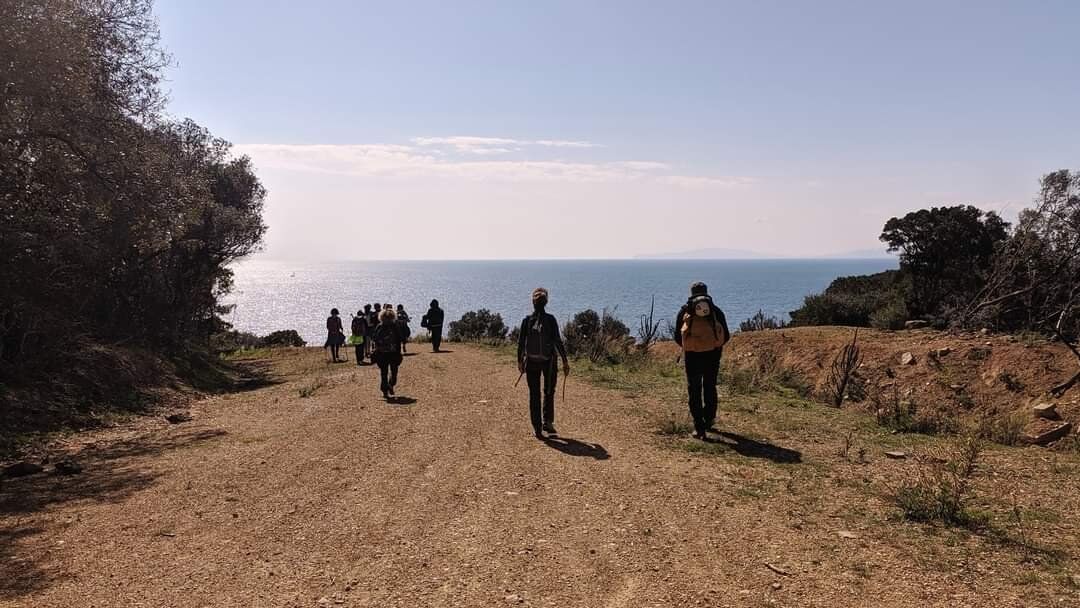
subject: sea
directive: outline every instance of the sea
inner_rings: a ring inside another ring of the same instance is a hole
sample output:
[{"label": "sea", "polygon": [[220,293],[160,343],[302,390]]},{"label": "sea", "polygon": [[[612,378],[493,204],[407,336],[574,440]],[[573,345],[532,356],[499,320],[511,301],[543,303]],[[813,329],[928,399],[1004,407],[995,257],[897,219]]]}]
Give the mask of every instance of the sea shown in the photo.
[{"label": "sea", "polygon": [[471,310],[486,309],[501,315],[508,326],[516,326],[529,311],[531,290],[543,286],[551,292],[548,310],[563,322],[584,309],[607,310],[637,332],[641,317],[653,308],[656,319],[672,319],[688,297],[690,283],[704,281],[718,306],[724,310],[732,330],[760,310],[767,315],[787,320],[789,312],[799,307],[806,295],[822,292],[836,277],[873,273],[897,267],[895,259],[670,260],[442,261],[369,261],[298,263],[254,259],[234,263],[235,286],[224,302],[236,305],[225,317],[236,329],[261,335],[283,329],[295,329],[311,345],[322,345],[326,338],[325,321],[332,308],[338,308],[348,329],[350,316],[371,302],[402,304],[414,320],[413,329],[419,332],[419,320],[432,299],[438,299],[449,323]]}]

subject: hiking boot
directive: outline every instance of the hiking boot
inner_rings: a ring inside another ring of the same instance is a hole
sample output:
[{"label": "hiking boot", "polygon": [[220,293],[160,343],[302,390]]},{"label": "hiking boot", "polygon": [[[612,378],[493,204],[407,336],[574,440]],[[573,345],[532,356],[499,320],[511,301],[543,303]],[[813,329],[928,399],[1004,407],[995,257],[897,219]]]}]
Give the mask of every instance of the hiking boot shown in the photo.
[{"label": "hiking boot", "polygon": [[693,433],[693,437],[699,440],[704,441],[708,441],[707,435],[705,430],[698,430]]},{"label": "hiking boot", "polygon": [[534,429],[534,435],[537,439],[541,439],[542,440],[545,438],[541,430],[542,429]]},{"label": "hiking boot", "polygon": [[391,385],[388,390],[390,396],[391,394],[391,396],[395,395],[394,387],[395,386]]},{"label": "hiking boot", "polygon": [[555,435],[558,433],[552,423],[548,423],[543,425],[543,431],[551,435]]}]

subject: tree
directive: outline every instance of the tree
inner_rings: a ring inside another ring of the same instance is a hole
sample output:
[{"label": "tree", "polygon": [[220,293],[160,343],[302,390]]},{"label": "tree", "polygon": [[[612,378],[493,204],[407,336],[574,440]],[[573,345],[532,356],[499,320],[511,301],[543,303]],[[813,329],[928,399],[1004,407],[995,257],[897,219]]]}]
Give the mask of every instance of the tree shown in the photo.
[{"label": "tree", "polygon": [[[1061,170],[1043,176],[1035,206],[1021,212],[1016,231],[995,257],[993,268],[984,286],[971,299],[961,320],[963,325],[972,326],[982,325],[1010,331],[1021,330],[1038,331],[1054,335],[1070,348],[1080,364],[1080,347],[1076,344],[1080,338],[1080,172]],[[1054,388],[1052,392],[1062,394],[1080,380],[1079,372],[1067,382]]]},{"label": "tree", "polygon": [[980,289],[992,267],[994,254],[997,248],[1008,236],[1009,224],[993,212],[986,212],[969,205],[925,209],[909,213],[901,218],[891,218],[885,225],[879,239],[887,244],[889,252],[900,252],[900,270],[912,277],[911,301],[907,303],[910,312],[919,315],[943,315],[967,302]]}]

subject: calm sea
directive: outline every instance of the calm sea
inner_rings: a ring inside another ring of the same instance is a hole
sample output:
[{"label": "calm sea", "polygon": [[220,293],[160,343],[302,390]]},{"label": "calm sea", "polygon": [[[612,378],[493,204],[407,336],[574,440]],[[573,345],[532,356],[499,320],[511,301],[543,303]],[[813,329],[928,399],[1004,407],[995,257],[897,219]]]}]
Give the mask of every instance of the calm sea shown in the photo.
[{"label": "calm sea", "polygon": [[293,263],[253,260],[235,264],[235,289],[226,300],[237,305],[228,318],[239,329],[262,335],[278,329],[295,329],[311,344],[321,345],[325,338],[325,320],[331,308],[340,308],[347,329],[349,316],[367,303],[382,302],[401,303],[415,320],[414,331],[431,298],[439,299],[449,321],[458,319],[466,311],[484,308],[500,313],[509,326],[515,325],[529,311],[531,290],[539,285],[550,289],[549,311],[562,321],[587,308],[612,311],[636,332],[640,315],[647,312],[654,295],[658,319],[673,317],[688,295],[689,284],[703,280],[734,328],[758,310],[782,318],[801,304],[804,296],[823,290],[835,277],[876,272],[896,267],[896,262],[888,259],[846,260],[728,260],[706,261],[636,260],[612,261],[501,261]]}]

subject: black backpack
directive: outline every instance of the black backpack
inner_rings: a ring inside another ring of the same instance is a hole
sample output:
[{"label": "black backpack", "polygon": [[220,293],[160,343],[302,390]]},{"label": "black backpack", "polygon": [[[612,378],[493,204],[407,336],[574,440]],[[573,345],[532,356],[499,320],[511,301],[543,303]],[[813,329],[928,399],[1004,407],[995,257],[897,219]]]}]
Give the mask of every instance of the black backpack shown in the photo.
[{"label": "black backpack", "polygon": [[355,336],[361,336],[365,334],[367,323],[365,316],[356,316],[352,318],[351,327],[351,333]]},{"label": "black backpack", "polygon": [[373,337],[374,341],[375,351],[382,353],[393,353],[398,351],[400,345],[397,340],[397,329],[394,325],[383,324],[377,328]]},{"label": "black backpack", "polygon": [[537,362],[545,362],[549,360],[551,355],[549,346],[544,335],[544,316],[531,315],[527,318],[523,329],[526,333],[525,346],[525,356],[527,360]]}]

